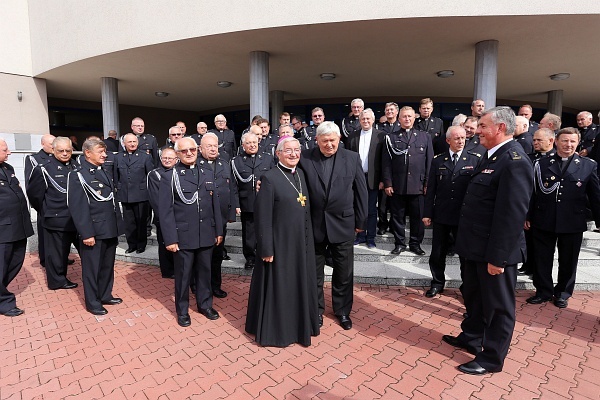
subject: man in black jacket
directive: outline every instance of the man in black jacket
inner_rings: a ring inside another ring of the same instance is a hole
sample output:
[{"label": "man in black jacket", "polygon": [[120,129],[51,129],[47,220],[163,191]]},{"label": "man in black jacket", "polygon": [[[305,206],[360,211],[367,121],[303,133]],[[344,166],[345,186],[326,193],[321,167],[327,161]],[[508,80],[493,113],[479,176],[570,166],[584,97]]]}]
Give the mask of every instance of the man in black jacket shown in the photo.
[{"label": "man in black jacket", "polygon": [[524,261],[525,245],[523,230],[533,184],[533,169],[530,161],[520,145],[513,140],[515,125],[515,113],[508,107],[496,107],[484,112],[480,119],[477,130],[481,143],[487,150],[469,184],[463,201],[457,235],[456,252],[465,259],[464,266],[463,297],[468,317],[464,319],[461,325],[462,332],[457,336],[444,335],[442,340],[456,347],[462,348],[476,355],[474,360],[461,365],[457,368],[465,373],[478,375],[501,371],[509,348],[515,323],[515,289],[518,263]]},{"label": "man in black jacket", "polygon": [[323,287],[324,277],[325,253],[329,250],[333,260],[332,289],[333,310],[344,330],[352,329],[352,322],[349,315],[353,305],[353,243],[355,234],[364,230],[367,217],[367,192],[364,172],[358,154],[339,147],[341,135],[338,125],[328,121],[320,124],[316,133],[317,147],[304,150],[299,164],[305,174],[311,203],[311,212],[314,236],[317,268],[317,280],[319,300],[319,317],[321,325],[325,306]]},{"label": "man in black jacket", "polygon": [[27,201],[18,180],[15,176],[14,168],[6,162],[11,153],[5,140],[0,138],[0,205],[0,223],[2,227],[0,231],[0,314],[11,317],[21,315],[24,311],[16,307],[16,296],[7,289],[11,282],[18,274],[24,261],[28,237],[34,235],[27,206]]},{"label": "man in black jacket", "polygon": [[439,118],[432,116],[433,108],[433,101],[429,98],[425,98],[420,101],[419,114],[421,115],[415,119],[414,127],[418,130],[426,132],[431,136],[434,153],[434,156],[448,151],[448,145],[446,141],[446,136],[443,129],[443,121]]}]

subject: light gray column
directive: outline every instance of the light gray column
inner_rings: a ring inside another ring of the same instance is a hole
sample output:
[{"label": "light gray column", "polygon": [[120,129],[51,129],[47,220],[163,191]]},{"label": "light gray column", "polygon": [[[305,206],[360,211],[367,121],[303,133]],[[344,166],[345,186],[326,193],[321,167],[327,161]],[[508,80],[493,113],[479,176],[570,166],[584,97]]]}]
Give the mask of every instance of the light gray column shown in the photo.
[{"label": "light gray column", "polygon": [[563,101],[563,90],[553,90],[548,92],[547,107],[548,112],[560,116],[562,115]]},{"label": "light gray column", "polygon": [[497,78],[498,47],[500,43],[496,40],[487,40],[476,43],[474,80],[474,95],[473,99],[480,99],[484,100],[486,110],[496,106]]},{"label": "light gray column", "polygon": [[279,118],[281,114],[284,110],[284,104],[283,106],[284,98],[284,91],[275,90],[271,92],[271,124],[272,130],[276,129],[279,124]]},{"label": "light gray column", "polygon": [[109,130],[116,130],[120,136],[119,127],[119,109],[118,86],[118,81],[116,78],[108,77],[102,77],[101,80],[102,106],[104,138],[107,138]]},{"label": "light gray column", "polygon": [[250,118],[258,114],[266,118],[269,116],[269,53],[262,51],[252,51],[249,56],[250,97]]}]

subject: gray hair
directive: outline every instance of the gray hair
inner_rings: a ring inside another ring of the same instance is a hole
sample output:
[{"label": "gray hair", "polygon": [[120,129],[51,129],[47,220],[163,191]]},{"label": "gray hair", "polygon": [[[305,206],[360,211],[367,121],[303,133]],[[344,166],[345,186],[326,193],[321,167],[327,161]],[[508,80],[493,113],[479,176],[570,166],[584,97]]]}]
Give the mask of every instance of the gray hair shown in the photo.
[{"label": "gray hair", "polygon": [[217,119],[219,119],[219,117],[223,117],[221,118],[224,119],[226,121],[227,121],[225,116],[223,114],[219,114],[215,116],[214,121],[216,122]]},{"label": "gray hair", "polygon": [[506,127],[506,136],[513,136],[515,131],[516,123],[516,116],[514,112],[510,107],[504,106],[498,106],[487,110],[483,112],[482,117],[490,114],[491,119],[494,124],[498,124],[503,123]]},{"label": "gray hair", "polygon": [[59,137],[61,136],[57,137],[53,140],[52,145],[54,147],[59,144],[65,144],[71,147],[72,147],[72,140],[67,137]]},{"label": "gray hair", "polygon": [[359,98],[356,98],[351,101],[351,106],[358,103],[359,104],[363,107],[364,107],[364,102],[363,100]]},{"label": "gray hair", "polygon": [[573,127],[565,127],[567,128],[560,129],[556,134],[556,140],[558,140],[561,135],[566,134],[576,134],[578,137],[578,141],[581,141],[581,134],[578,129],[577,129]]},{"label": "gray hair", "polygon": [[300,145],[299,140],[290,136],[288,136],[279,140],[276,149],[277,152],[282,151],[285,143],[287,143],[291,141],[297,142],[300,147]]},{"label": "gray hair", "polygon": [[466,131],[465,130],[462,126],[456,125],[452,125],[447,129],[446,134],[446,138],[450,138],[451,137],[453,132],[458,130],[462,131],[462,133],[466,135]]},{"label": "gray hair", "polygon": [[467,119],[467,116],[461,113],[457,115],[456,115],[452,121],[452,126],[460,126],[464,124]]},{"label": "gray hair", "polygon": [[182,127],[177,126],[173,126],[169,128],[168,133],[170,136],[173,132],[171,131],[174,129],[179,129]]},{"label": "gray hair", "polygon": [[182,147],[184,142],[187,142],[191,144],[193,148],[194,147],[197,147],[197,143],[196,142],[193,138],[189,137],[183,137],[176,142],[174,147],[175,151],[180,151],[181,147]]},{"label": "gray hair", "polygon": [[197,128],[200,127],[200,124],[204,124],[204,127],[208,128],[207,124],[202,121],[201,121],[197,123]]},{"label": "gray hair", "polygon": [[361,118],[364,116],[362,115],[369,114],[372,118],[374,121],[375,117],[373,110],[370,108],[366,108],[359,114],[359,118]]},{"label": "gray hair", "polygon": [[280,131],[281,133],[282,128],[289,128],[289,129],[292,135],[293,133],[293,128],[291,124],[282,124],[284,125],[280,125],[278,129],[280,134]]},{"label": "gray hair", "polygon": [[593,117],[591,113],[587,111],[582,111],[577,114],[577,117],[581,115],[585,116],[587,118],[591,118]]},{"label": "gray hair", "polygon": [[219,139],[217,135],[211,132],[208,132],[203,135],[202,136],[201,141],[201,145],[205,140],[207,138],[213,138],[217,140],[217,144]]},{"label": "gray hair", "polygon": [[242,144],[244,144],[246,140],[246,138],[250,135],[255,136],[258,140],[258,135],[250,131],[248,131],[242,135],[241,140]]},{"label": "gray hair", "polygon": [[562,122],[560,117],[557,115],[547,112],[544,116],[543,118],[547,118],[550,123],[552,123],[552,124],[555,129],[555,130],[559,130],[561,126]]},{"label": "gray hair", "polygon": [[548,138],[555,138],[555,132],[548,128],[540,128],[534,132],[534,134],[540,132],[545,136]]},{"label": "gray hair", "polygon": [[123,136],[123,140],[124,142],[126,141],[128,136],[133,136],[139,144],[139,141],[137,135],[136,135],[132,133],[128,133]]},{"label": "gray hair", "polygon": [[338,137],[341,137],[340,130],[339,128],[334,122],[330,121],[325,121],[318,126],[316,132],[316,136],[318,137],[322,135],[327,135],[332,133],[336,133]]},{"label": "gray hair", "polygon": [[82,151],[91,151],[96,147],[100,147],[104,149],[106,149],[106,145],[102,140],[98,139],[86,139],[82,145]]}]

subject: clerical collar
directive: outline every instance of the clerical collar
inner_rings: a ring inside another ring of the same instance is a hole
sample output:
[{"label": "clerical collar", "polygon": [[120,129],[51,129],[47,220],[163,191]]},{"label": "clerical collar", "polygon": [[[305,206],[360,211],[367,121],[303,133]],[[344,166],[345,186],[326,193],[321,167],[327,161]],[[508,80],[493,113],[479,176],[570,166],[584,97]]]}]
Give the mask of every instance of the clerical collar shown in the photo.
[{"label": "clerical collar", "polygon": [[207,160],[208,163],[211,164],[215,161],[212,160]]},{"label": "clerical collar", "polygon": [[366,131],[361,129],[361,135],[364,134],[366,134],[364,135],[372,133],[372,128]]},{"label": "clerical collar", "polygon": [[184,164],[186,163],[181,163],[182,167],[187,169],[191,169],[195,168],[195,164],[190,165]]},{"label": "clerical collar", "polygon": [[290,168],[284,165],[280,162],[278,162],[279,167],[283,170],[289,172],[293,174],[295,174],[296,170],[296,167]]}]

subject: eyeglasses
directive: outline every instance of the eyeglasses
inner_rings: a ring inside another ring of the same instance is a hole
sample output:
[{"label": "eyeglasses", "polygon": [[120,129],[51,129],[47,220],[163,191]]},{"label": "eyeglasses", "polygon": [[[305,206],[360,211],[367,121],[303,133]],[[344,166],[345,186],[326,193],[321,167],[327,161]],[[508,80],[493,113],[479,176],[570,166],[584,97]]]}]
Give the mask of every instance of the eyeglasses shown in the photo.
[{"label": "eyeglasses", "polygon": [[72,153],[73,150],[69,149],[56,149],[53,151],[60,153]]},{"label": "eyeglasses", "polygon": [[215,120],[215,123],[224,123],[227,121],[225,120]]},{"label": "eyeglasses", "polygon": [[180,133],[171,133],[170,136],[181,136],[184,134]]},{"label": "eyeglasses", "polygon": [[146,125],[141,124],[143,125],[131,125],[134,127],[143,127]]},{"label": "eyeglasses", "polygon": [[324,115],[314,115],[311,117],[316,118],[324,118]]},{"label": "eyeglasses", "polygon": [[164,161],[172,161],[178,159],[175,157],[161,157],[161,160]]},{"label": "eyeglasses", "polygon": [[294,153],[295,154],[299,154],[301,153],[301,149],[299,148],[295,148],[297,149],[286,149],[281,152],[285,154],[286,155],[290,155]]},{"label": "eyeglasses", "polygon": [[190,148],[186,149],[181,149],[177,151],[180,153],[185,153],[185,154],[189,153],[193,154],[197,152],[197,148]]}]

